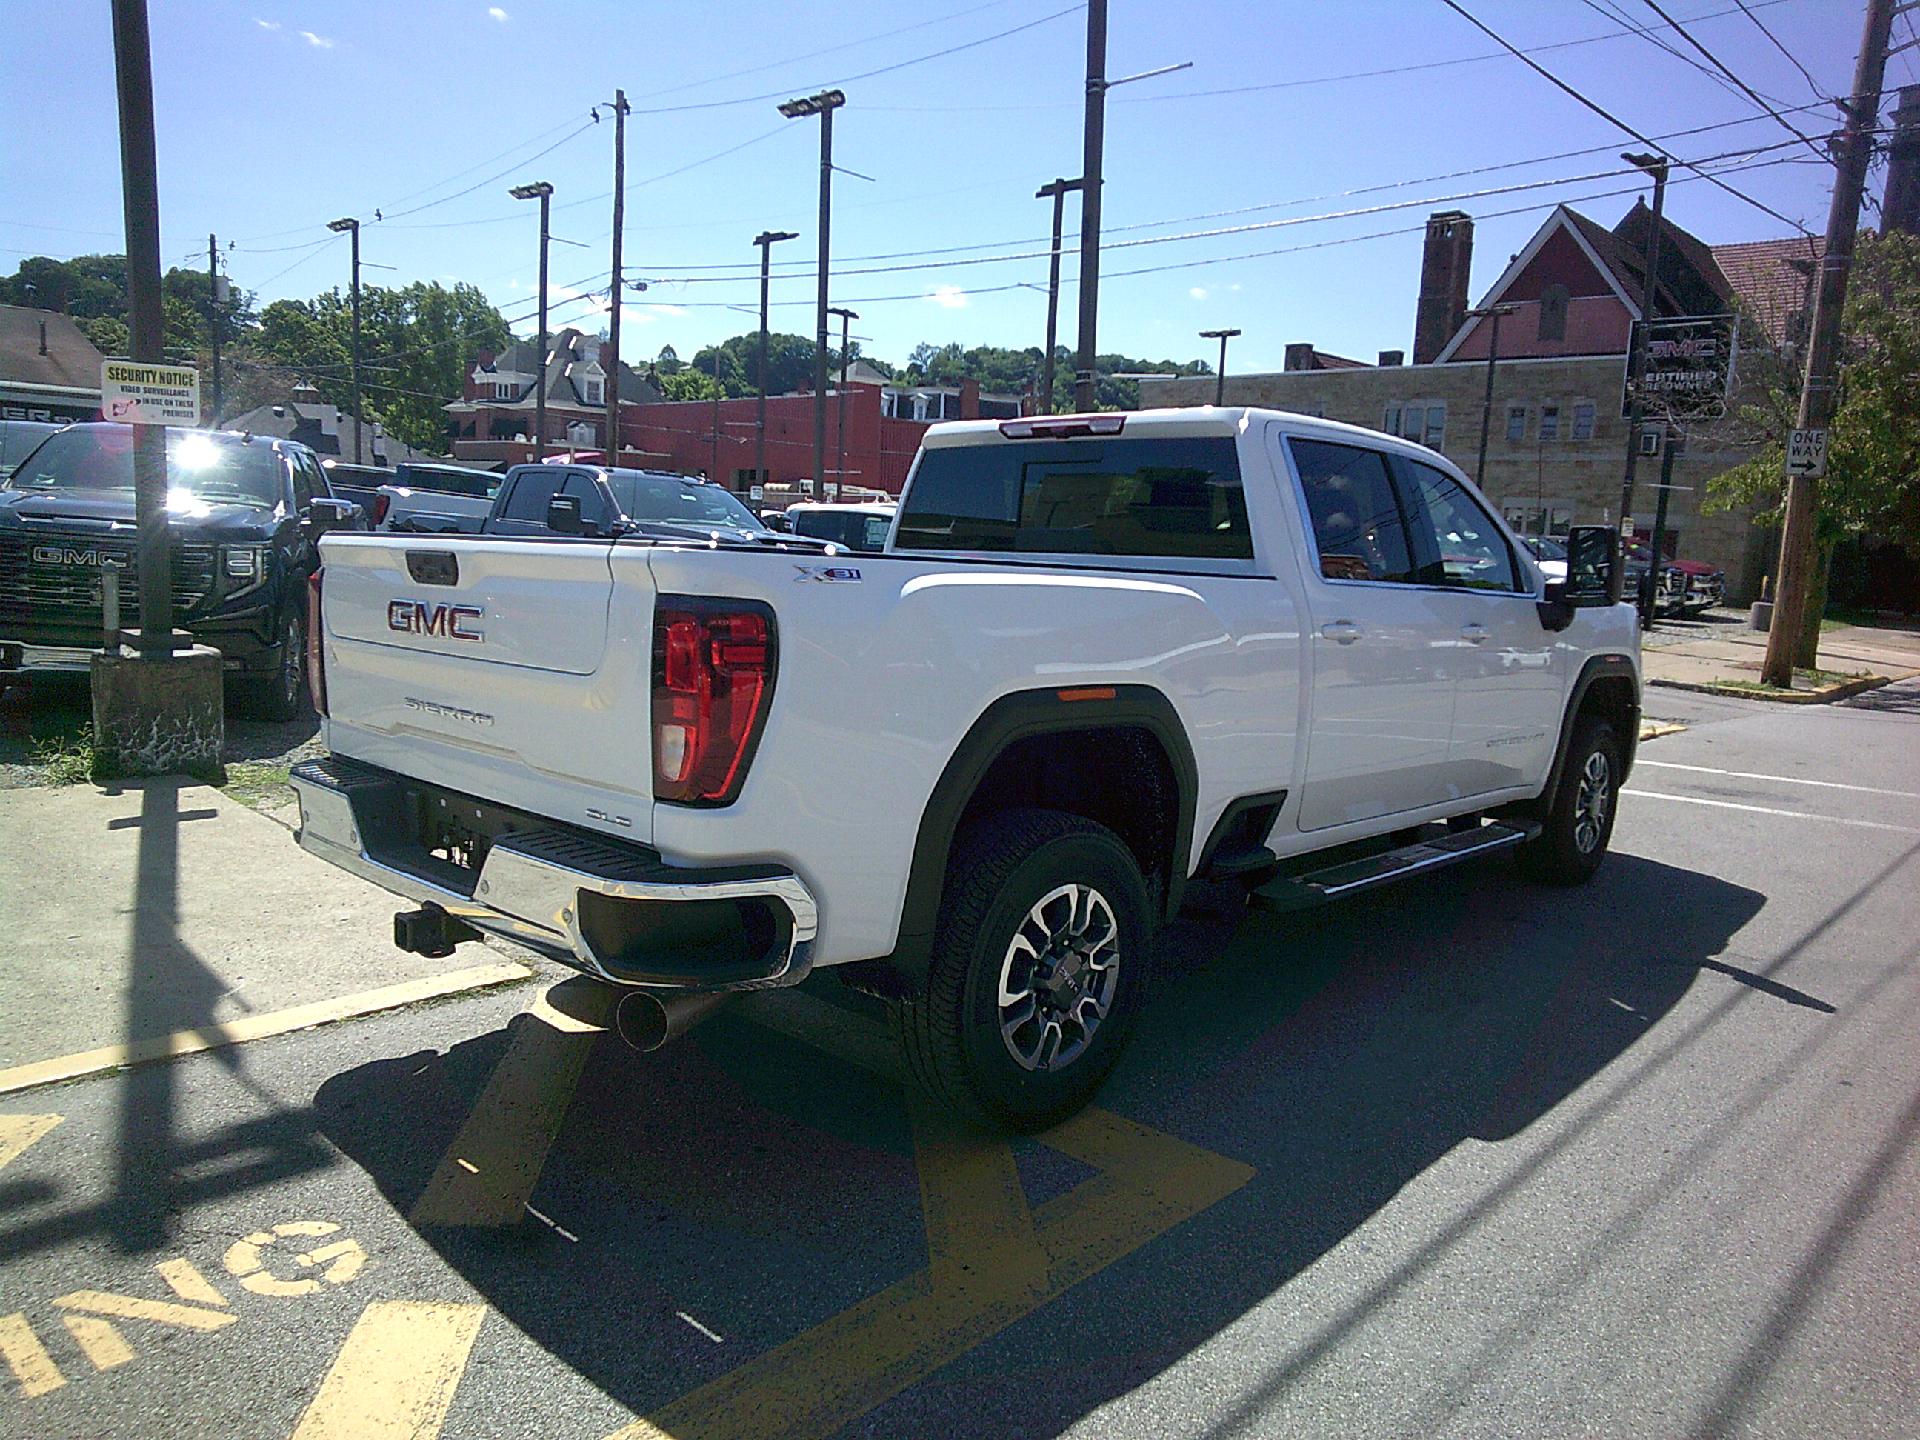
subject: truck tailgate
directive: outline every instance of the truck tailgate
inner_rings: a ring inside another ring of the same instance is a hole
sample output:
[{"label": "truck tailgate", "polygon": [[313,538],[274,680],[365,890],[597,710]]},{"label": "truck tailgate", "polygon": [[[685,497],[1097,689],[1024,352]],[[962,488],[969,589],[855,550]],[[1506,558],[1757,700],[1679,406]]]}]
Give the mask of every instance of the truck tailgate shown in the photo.
[{"label": "truck tailgate", "polygon": [[643,841],[651,836],[649,721],[653,585],[641,551],[590,542],[338,534],[324,541],[323,644],[331,747],[335,752],[514,806]]}]

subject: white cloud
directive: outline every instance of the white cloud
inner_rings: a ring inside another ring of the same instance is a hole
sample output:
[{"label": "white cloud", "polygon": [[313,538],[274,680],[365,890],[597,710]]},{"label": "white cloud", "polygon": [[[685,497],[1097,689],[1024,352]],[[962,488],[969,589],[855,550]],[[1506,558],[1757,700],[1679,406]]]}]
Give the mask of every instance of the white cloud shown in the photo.
[{"label": "white cloud", "polygon": [[487,13],[495,22],[506,23],[509,18],[508,14],[503,8],[496,6],[488,7]]},{"label": "white cloud", "polygon": [[1239,283],[1232,283],[1229,288],[1231,292],[1238,293],[1242,291],[1242,285]]},{"label": "white cloud", "polygon": [[938,286],[924,298],[943,308],[952,309],[967,308],[970,302],[966,291],[957,285],[948,284]]},{"label": "white cloud", "polygon": [[1188,293],[1190,298],[1196,301],[1203,301],[1209,298],[1209,291],[1205,288],[1196,286],[1189,289]]},{"label": "white cloud", "polygon": [[254,22],[261,29],[272,32],[277,32],[281,30],[282,26],[280,22],[264,20],[256,18]]},{"label": "white cloud", "polygon": [[298,33],[311,47],[321,49],[329,49],[334,48],[335,43],[333,39],[321,36],[311,31],[303,30]]}]

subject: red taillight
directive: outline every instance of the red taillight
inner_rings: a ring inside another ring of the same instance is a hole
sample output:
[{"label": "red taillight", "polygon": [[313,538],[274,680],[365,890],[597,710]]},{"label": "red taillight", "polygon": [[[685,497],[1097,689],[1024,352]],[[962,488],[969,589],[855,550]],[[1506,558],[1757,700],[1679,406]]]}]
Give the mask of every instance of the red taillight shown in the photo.
[{"label": "red taillight", "polygon": [[659,800],[695,805],[726,805],[737,796],[765,719],[777,664],[772,611],[755,603],[662,596],[655,615],[653,719],[654,793]]},{"label": "red taillight", "polygon": [[376,492],[373,497],[370,515],[370,522],[372,526],[377,528],[384,521],[388,514],[392,503],[392,496],[382,492]]},{"label": "red taillight", "polygon": [[307,678],[310,695],[316,711],[323,717],[327,715],[327,700],[323,657],[324,653],[322,619],[322,581],[324,572],[322,568],[314,571],[308,582],[307,625],[305,635]]}]

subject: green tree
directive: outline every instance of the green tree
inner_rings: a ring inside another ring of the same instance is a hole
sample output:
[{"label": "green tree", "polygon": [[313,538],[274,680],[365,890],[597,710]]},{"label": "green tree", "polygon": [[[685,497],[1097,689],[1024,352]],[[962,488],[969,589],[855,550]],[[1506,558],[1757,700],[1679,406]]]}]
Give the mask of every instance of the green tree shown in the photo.
[{"label": "green tree", "polygon": [[657,376],[671,376],[679,374],[683,368],[683,364],[672,344],[662,346],[654,362],[654,370]]},{"label": "green tree", "polygon": [[667,401],[694,401],[724,398],[721,387],[707,374],[693,368],[683,368],[669,374],[657,370],[649,377]]},{"label": "green tree", "polygon": [[[1818,484],[1816,521],[1821,563],[1802,618],[1797,664],[1811,667],[1817,658],[1819,623],[1826,605],[1826,574],[1835,544],[1847,536],[1872,535],[1920,551],[1920,352],[1920,239],[1897,234],[1862,236],[1857,249],[1841,329],[1836,410],[1829,426],[1828,475]],[[1796,417],[1802,378],[1793,354],[1743,352],[1743,401],[1731,427],[1741,441],[1762,446],[1750,460],[1711,479],[1706,507],[1763,506],[1762,523],[1780,523],[1785,442]]]},{"label": "green tree", "polygon": [[[126,261],[122,255],[92,255],[63,260],[31,256],[9,277],[0,277],[0,302],[67,313],[95,346],[107,354],[127,354],[130,344]],[[163,344],[169,358],[206,367],[210,353],[208,278],[205,270],[176,267],[162,276]],[[250,293],[234,290],[217,311],[223,345],[234,343],[249,335],[257,323]]]}]

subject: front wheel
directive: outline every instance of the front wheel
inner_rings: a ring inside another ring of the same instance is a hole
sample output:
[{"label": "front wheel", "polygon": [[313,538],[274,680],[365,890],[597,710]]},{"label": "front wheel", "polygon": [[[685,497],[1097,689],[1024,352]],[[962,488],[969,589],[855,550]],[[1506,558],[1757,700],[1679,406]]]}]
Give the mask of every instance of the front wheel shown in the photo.
[{"label": "front wheel", "polygon": [[1045,809],[1004,812],[968,829],[955,845],[925,986],[893,1007],[896,1032],[916,1081],[935,1101],[973,1123],[1029,1133],[1057,1123],[1087,1103],[1123,1050],[1146,994],[1153,930],[1150,894],[1133,855],[1111,830],[1080,817]]},{"label": "front wheel", "polygon": [[1540,834],[1519,852],[1523,868],[1530,877],[1551,884],[1581,884],[1592,878],[1606,854],[1614,822],[1618,790],[1622,780],[1621,746],[1609,721],[1585,715],[1577,720],[1567,757]]},{"label": "front wheel", "polygon": [[241,698],[244,713],[250,718],[271,722],[287,722],[299,718],[306,704],[305,627],[298,613],[289,612],[282,625],[277,663],[274,670],[265,675],[248,679]]}]

